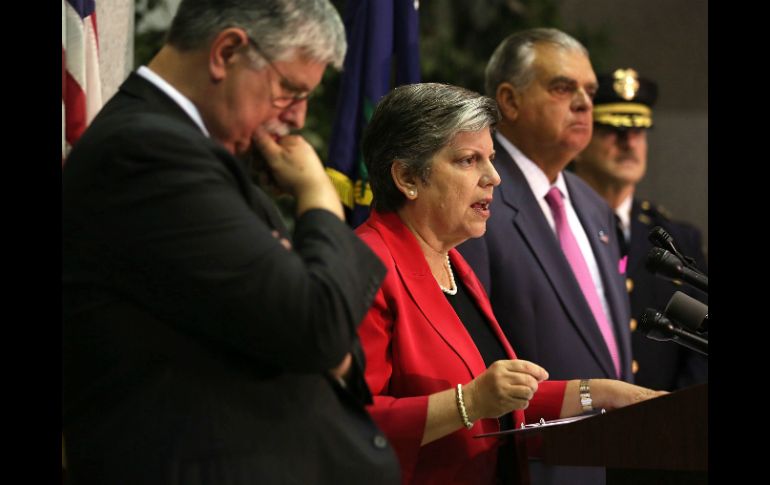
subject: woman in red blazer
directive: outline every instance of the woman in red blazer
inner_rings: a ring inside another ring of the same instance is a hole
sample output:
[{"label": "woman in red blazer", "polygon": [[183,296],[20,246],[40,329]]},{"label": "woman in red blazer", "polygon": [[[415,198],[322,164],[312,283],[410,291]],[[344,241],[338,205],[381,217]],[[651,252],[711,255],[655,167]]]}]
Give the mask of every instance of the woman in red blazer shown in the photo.
[{"label": "woman in red blazer", "polygon": [[619,381],[597,379],[582,381],[547,381],[547,372],[536,364],[518,359],[498,325],[483,287],[455,247],[469,238],[484,235],[494,188],[501,181],[492,163],[494,156],[491,129],[499,117],[493,100],[462,88],[439,84],[415,84],[397,88],[381,100],[365,132],[362,146],[373,192],[372,215],[356,232],[376,253],[387,267],[387,276],[359,330],[366,359],[366,378],[375,400],[368,409],[399,455],[404,483],[429,484],[487,484],[510,482],[511,451],[496,438],[472,438],[476,435],[520,426],[524,421],[574,416],[593,407],[611,409],[659,395],[653,391]]}]

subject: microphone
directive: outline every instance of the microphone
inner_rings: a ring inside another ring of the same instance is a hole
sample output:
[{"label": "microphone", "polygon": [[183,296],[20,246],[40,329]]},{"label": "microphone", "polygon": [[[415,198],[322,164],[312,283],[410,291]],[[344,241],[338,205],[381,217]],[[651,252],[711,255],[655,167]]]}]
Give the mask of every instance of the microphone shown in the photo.
[{"label": "microphone", "polygon": [[680,279],[701,290],[708,293],[708,277],[696,269],[686,266],[681,259],[665,249],[658,247],[654,247],[649,251],[646,263],[646,267],[649,272],[673,279]]},{"label": "microphone", "polygon": [[668,303],[664,311],[664,315],[670,319],[680,323],[685,327],[690,330],[698,332],[708,332],[708,306],[686,294],[679,291],[676,291]]},{"label": "microphone", "polygon": [[700,336],[683,329],[674,323],[661,313],[648,307],[643,314],[639,325],[644,335],[653,340],[660,341],[673,341],[678,344],[704,355],[708,357],[708,340]]},{"label": "microphone", "polygon": [[655,226],[648,235],[648,239],[653,245],[663,249],[667,249],[681,260],[686,266],[694,268],[694,260],[682,254],[677,248],[674,243],[673,237],[664,229],[660,226]]}]

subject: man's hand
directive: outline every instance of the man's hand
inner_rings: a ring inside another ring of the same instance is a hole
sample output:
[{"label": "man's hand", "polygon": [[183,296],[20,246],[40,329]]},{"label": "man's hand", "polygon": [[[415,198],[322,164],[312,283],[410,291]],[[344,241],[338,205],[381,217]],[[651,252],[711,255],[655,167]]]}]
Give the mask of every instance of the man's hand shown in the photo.
[{"label": "man's hand", "polygon": [[257,148],[263,155],[268,169],[279,187],[294,195],[297,200],[297,216],[310,209],[319,208],[328,210],[344,221],[344,212],[338,196],[329,178],[325,172],[323,165],[312,147],[305,139],[298,135],[288,135],[280,137],[276,143],[273,136],[263,128],[259,128],[255,135],[254,141]]}]

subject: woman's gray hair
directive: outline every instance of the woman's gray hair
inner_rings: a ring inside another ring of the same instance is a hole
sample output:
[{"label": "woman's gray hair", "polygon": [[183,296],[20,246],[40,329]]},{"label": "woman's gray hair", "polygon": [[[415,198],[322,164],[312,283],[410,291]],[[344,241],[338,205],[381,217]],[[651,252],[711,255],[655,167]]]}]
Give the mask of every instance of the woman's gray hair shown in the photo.
[{"label": "woman's gray hair", "polygon": [[499,119],[499,114],[494,100],[475,92],[456,86],[434,83],[423,83],[396,87],[379,102],[363,135],[362,150],[373,195],[372,208],[382,212],[395,211],[404,204],[405,198],[394,183],[391,173],[392,163],[403,163],[409,177],[421,179],[423,183],[428,184],[432,158],[460,132],[481,130],[486,127],[492,128]]},{"label": "woman's gray hair", "polygon": [[339,70],[342,66],[347,46],[344,27],[337,11],[328,0],[182,0],[167,34],[167,43],[181,50],[190,50],[200,48],[208,44],[218,33],[227,28],[236,27],[244,29],[252,39],[258,42],[259,48],[272,60],[279,60],[288,57],[296,48],[315,62],[329,63]]},{"label": "woman's gray hair", "polygon": [[504,82],[509,82],[519,91],[525,89],[534,80],[534,70],[531,69],[535,55],[534,48],[537,43],[548,43],[567,51],[579,51],[589,57],[587,49],[577,40],[571,36],[557,29],[551,28],[535,28],[518,32],[509,36],[496,48],[489,61],[485,70],[485,88],[487,96],[496,97],[497,87]]}]

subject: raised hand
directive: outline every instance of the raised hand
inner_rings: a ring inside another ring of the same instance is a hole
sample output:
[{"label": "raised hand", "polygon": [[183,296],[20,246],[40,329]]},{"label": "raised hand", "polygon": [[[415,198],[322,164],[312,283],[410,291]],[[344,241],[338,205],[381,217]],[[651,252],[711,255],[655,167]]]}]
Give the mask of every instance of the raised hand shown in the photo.
[{"label": "raised hand", "polygon": [[496,418],[513,410],[526,409],[538,388],[538,383],[549,378],[546,370],[534,363],[525,360],[517,359],[515,360],[500,360],[495,362],[484,372],[464,387],[465,400],[471,422],[481,418]]}]

